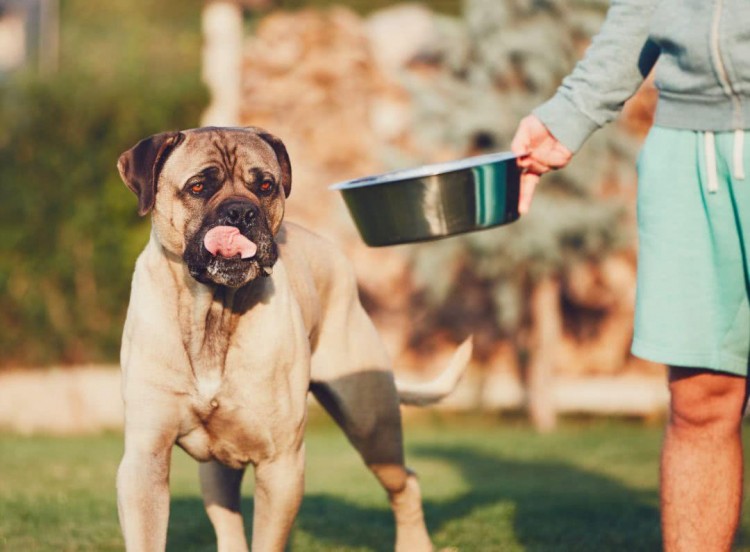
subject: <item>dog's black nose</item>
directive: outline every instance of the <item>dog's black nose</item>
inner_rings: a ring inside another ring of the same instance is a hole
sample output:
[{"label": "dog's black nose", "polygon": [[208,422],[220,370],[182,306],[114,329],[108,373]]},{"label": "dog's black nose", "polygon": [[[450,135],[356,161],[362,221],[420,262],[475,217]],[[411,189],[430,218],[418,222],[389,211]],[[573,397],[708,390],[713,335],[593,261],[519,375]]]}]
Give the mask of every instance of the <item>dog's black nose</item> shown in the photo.
[{"label": "dog's black nose", "polygon": [[224,203],[219,207],[218,214],[220,222],[246,229],[252,224],[253,220],[258,214],[258,206],[249,201],[231,200]]}]

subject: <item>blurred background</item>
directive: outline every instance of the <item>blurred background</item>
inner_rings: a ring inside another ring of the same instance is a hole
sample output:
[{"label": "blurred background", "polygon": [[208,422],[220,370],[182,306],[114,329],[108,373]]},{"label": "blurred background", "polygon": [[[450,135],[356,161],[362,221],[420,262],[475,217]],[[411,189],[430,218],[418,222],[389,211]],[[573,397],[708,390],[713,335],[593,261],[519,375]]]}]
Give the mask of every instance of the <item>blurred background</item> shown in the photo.
[{"label": "blurred background", "polygon": [[[152,133],[207,124],[260,125],[282,138],[289,149],[295,178],[287,215],[343,247],[356,266],[362,300],[378,327],[402,379],[424,379],[442,370],[457,343],[473,333],[476,355],[458,391],[439,409],[404,410],[408,464],[420,474],[428,526],[437,549],[446,552],[659,550],[658,473],[661,423],[667,401],[664,368],[630,356],[635,284],[635,160],[650,123],[656,92],[647,81],[618,120],[593,136],[568,169],[544,176],[530,214],[508,226],[430,243],[374,249],[364,246],[339,196],[327,188],[334,183],[379,172],[507,149],[519,120],[553,93],[601,25],[609,0],[438,0],[407,3],[390,0],[106,0],[0,0],[0,550],[123,550],[113,486],[123,444],[118,352],[134,261],[150,235],[150,220],[137,217],[136,199],[119,179],[115,166],[119,154]],[[392,551],[393,523],[384,495],[338,429],[313,407],[306,435],[307,467],[305,496],[288,548],[297,551]],[[172,458],[169,548],[178,552],[215,550],[215,539],[202,505],[194,460],[176,449]],[[736,550],[750,550],[750,519],[744,519]],[[253,480],[246,476],[242,509],[251,517]]]},{"label": "blurred background", "polygon": [[115,166],[119,154],[150,133],[205,124],[262,126],[285,140],[293,163],[294,184],[286,215],[343,246],[355,264],[363,302],[375,320],[402,378],[426,378],[442,369],[456,344],[473,333],[476,353],[469,375],[446,409],[524,413],[540,431],[554,428],[560,413],[621,414],[643,418],[659,417],[666,403],[663,368],[630,356],[635,280],[634,200],[636,192],[635,164],[638,148],[650,125],[655,92],[648,82],[629,103],[621,119],[594,135],[568,169],[544,177],[530,214],[509,226],[430,243],[375,249],[363,245],[340,197],[327,187],[335,182],[388,170],[507,149],[519,120],[552,94],[599,29],[609,2],[605,0],[438,0],[410,3],[381,0],[247,0],[241,1],[147,0],[0,0],[0,345],[0,425],[22,430],[77,430],[120,426],[118,349],[134,261],[149,237],[149,220],[137,217],[135,198],[120,181]]}]

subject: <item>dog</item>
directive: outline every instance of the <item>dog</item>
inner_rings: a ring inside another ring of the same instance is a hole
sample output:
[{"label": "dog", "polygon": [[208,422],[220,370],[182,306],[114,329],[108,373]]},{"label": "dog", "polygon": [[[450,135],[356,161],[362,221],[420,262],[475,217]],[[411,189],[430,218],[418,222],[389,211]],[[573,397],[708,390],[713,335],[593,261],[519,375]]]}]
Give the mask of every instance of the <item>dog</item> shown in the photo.
[{"label": "dog", "polygon": [[246,466],[254,465],[255,482],[252,549],[259,552],[283,550],[302,499],[304,474],[304,434],[309,390],[335,420],[388,494],[396,525],[396,551],[417,552],[433,549],[424,522],[419,485],[415,475],[405,467],[399,403],[431,404],[451,392],[471,357],[470,339],[458,347],[447,369],[435,381],[408,386],[395,382],[389,360],[375,328],[360,303],[354,273],[346,257],[329,242],[282,218],[293,181],[290,161],[282,141],[261,128],[206,128],[157,134],[143,140],[121,155],[117,165],[123,181],[137,195],[139,215],[151,214],[152,228],[148,243],[136,262],[121,349],[122,384],[125,409],[125,451],[117,473],[118,511],[127,551],[149,551],[165,549],[169,508],[169,476],[171,452],[175,443],[200,462],[199,472],[205,507],[216,533],[219,552],[248,550],[240,507],[240,486]]}]

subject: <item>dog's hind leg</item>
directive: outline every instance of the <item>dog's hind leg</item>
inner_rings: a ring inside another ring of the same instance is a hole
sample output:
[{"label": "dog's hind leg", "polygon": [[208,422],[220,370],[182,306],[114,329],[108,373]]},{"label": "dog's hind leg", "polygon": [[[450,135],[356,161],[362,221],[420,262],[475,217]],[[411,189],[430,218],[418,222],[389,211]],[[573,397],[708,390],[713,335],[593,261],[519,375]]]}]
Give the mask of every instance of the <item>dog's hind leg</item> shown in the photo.
[{"label": "dog's hind leg", "polygon": [[391,367],[391,362],[375,327],[359,301],[356,279],[348,260],[342,255],[332,255],[327,259],[328,275],[335,274],[329,281],[321,277],[321,317],[316,333],[312,336],[313,346],[310,389],[317,399],[341,427],[350,441],[387,492],[396,522],[396,551],[401,552],[425,552],[433,549],[425,524],[420,489],[416,476],[407,469],[404,463],[403,440],[399,398]]},{"label": "dog's hind leg", "polygon": [[247,552],[248,548],[240,506],[240,488],[245,469],[232,469],[216,461],[211,461],[200,465],[199,471],[204,504],[209,518],[216,532],[218,552]]},{"label": "dog's hind leg", "polygon": [[351,373],[330,381],[312,381],[311,390],[317,399],[341,427],[350,441],[387,492],[396,523],[396,552],[421,552],[433,550],[424,521],[420,488],[416,476],[405,467],[399,401],[391,371],[369,370],[357,373]]}]

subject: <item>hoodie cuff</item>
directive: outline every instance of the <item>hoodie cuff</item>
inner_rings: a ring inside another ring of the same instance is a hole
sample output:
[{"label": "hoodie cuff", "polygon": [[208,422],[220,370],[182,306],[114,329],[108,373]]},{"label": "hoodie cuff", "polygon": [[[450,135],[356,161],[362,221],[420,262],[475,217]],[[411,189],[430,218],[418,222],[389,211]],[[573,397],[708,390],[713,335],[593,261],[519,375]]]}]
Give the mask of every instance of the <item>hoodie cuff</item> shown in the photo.
[{"label": "hoodie cuff", "polygon": [[535,109],[531,112],[540,119],[554,137],[573,153],[577,152],[586,140],[600,125],[595,122],[579,110],[569,99],[558,93],[549,100]]}]

